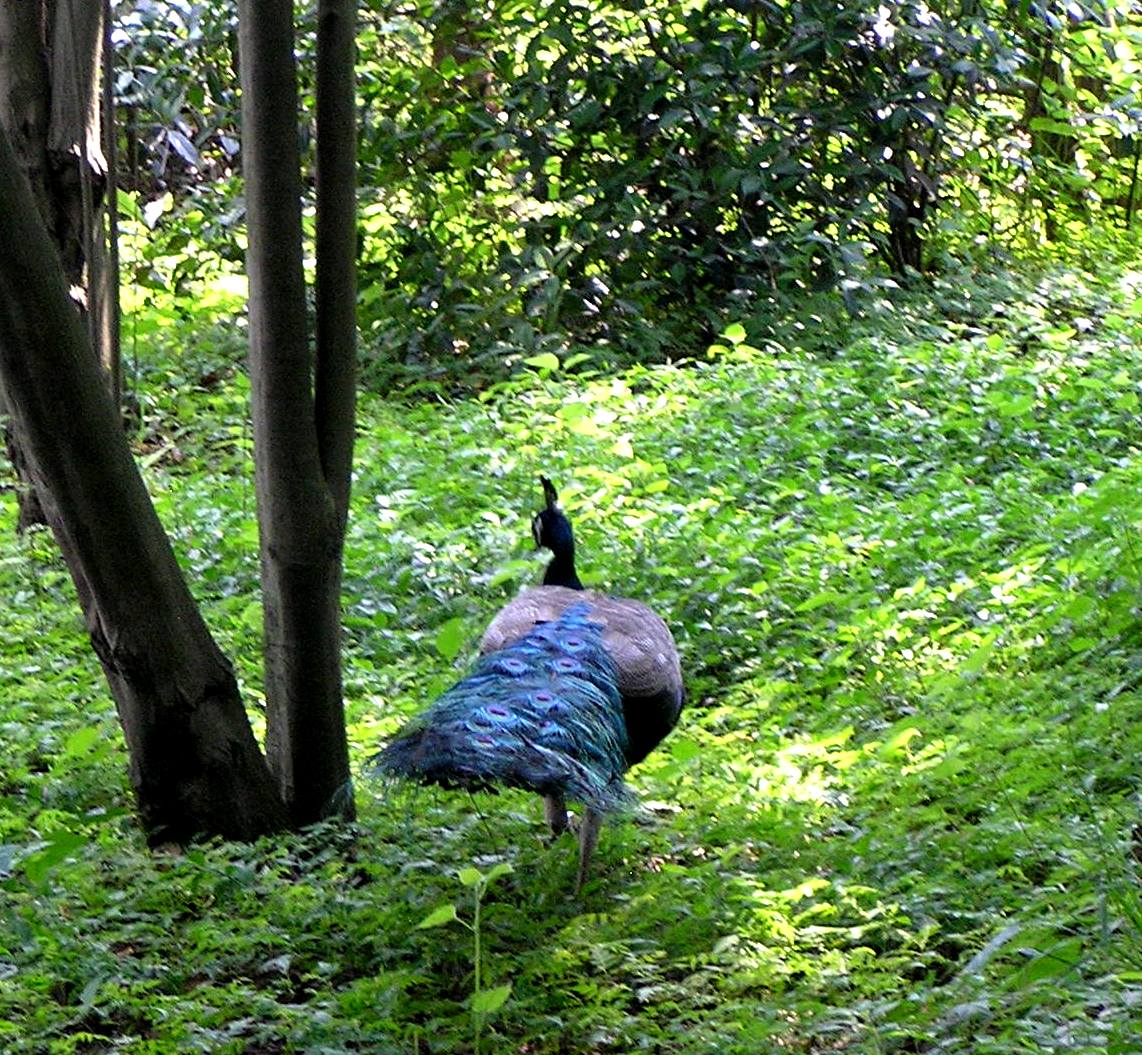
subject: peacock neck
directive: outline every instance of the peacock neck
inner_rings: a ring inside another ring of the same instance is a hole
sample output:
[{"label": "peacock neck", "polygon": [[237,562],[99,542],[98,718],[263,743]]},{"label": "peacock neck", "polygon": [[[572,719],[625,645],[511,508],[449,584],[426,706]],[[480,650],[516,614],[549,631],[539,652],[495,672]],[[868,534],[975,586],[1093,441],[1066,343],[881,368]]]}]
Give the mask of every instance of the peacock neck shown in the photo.
[{"label": "peacock neck", "polygon": [[543,580],[543,585],[560,586],[582,591],[583,586],[577,574],[574,564],[574,552],[573,547],[568,551],[557,552],[547,567]]}]

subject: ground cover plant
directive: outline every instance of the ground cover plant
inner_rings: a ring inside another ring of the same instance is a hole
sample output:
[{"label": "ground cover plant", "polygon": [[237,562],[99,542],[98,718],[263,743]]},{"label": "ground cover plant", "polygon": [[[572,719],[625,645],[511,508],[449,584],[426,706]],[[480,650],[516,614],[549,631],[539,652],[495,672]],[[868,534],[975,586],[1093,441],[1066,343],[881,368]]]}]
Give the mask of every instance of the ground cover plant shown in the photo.
[{"label": "ground cover plant", "polygon": [[[1142,1049],[1139,635],[1142,275],[1104,264],[1097,275],[1053,264],[1011,280],[953,277],[841,327],[811,300],[786,327],[733,326],[702,360],[608,374],[558,372],[542,357],[513,380],[467,400],[363,401],[346,565],[347,693],[361,819],[249,846],[215,844],[147,853],[132,816],[121,736],[58,554],[43,533],[13,538],[14,498],[4,493],[0,534],[3,765],[0,769],[0,1048],[6,1052],[714,1052],[1133,1052]],[[539,571],[526,542],[541,470],[554,477],[577,528],[585,580],[651,602],[674,626],[692,696],[679,728],[632,776],[643,809],[604,831],[590,883],[573,898],[574,848],[541,840],[538,803],[521,794],[476,797],[377,785],[365,767],[379,740],[456,677],[489,615]],[[233,341],[202,339],[182,351],[176,322],[140,338],[138,451],[153,495],[212,624],[257,707],[260,627],[246,383]]]}]

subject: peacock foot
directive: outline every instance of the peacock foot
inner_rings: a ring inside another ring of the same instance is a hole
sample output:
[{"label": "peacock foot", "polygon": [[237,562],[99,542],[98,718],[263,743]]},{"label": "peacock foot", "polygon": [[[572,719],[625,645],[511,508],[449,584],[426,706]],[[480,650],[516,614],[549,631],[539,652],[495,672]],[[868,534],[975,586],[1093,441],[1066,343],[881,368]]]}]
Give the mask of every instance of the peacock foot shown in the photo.
[{"label": "peacock foot", "polygon": [[576,830],[572,825],[572,817],[566,807],[565,801],[562,795],[557,792],[543,796],[545,821],[551,831],[551,842],[566,832]]},{"label": "peacock foot", "polygon": [[558,821],[552,821],[548,819],[550,834],[546,841],[547,845],[552,845],[562,836],[567,833],[578,834],[580,821],[572,811],[566,811]]}]

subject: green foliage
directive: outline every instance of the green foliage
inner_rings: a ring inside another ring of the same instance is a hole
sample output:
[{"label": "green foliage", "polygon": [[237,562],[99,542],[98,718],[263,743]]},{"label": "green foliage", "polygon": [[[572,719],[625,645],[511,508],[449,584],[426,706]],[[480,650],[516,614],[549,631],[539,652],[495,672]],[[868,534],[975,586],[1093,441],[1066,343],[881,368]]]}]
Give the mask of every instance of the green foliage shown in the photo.
[{"label": "green foliage", "polygon": [[[497,1051],[755,1055],[791,1051],[1122,1054],[1142,1048],[1142,912],[1139,907],[1140,619],[1142,286],[1095,243],[1096,277],[1058,267],[1019,280],[955,278],[839,328],[811,301],[787,326],[732,326],[700,361],[581,378],[541,363],[478,399],[403,406],[365,398],[346,564],[346,680],[361,822],[258,843],[147,851],[132,818],[122,738],[58,556],[43,533],[13,539],[14,497],[0,492],[0,642],[7,676],[0,684],[0,1047],[6,1052],[452,1052]],[[372,783],[363,768],[377,743],[456,677],[488,617],[539,570],[528,541],[539,471],[551,474],[576,525],[585,580],[653,602],[676,630],[692,697],[678,730],[631,775],[644,808],[604,831],[586,892],[574,898],[575,848],[541,839],[538,802],[516,793],[480,797]],[[245,381],[229,344],[201,340],[179,356],[187,332],[175,317],[146,348],[138,443],[149,485],[205,610],[258,712],[258,600]]]},{"label": "green foliage", "polygon": [[[383,31],[366,30],[361,92],[365,105],[362,157],[368,183],[383,190],[365,209],[365,316],[382,348],[407,347],[403,366],[414,374],[451,373],[457,360],[492,376],[524,357],[583,354],[600,363],[695,353],[694,332],[713,333],[727,312],[749,313],[766,297],[814,288],[874,289],[884,280],[874,255],[895,275],[924,267],[923,240],[952,142],[977,121],[977,85],[1005,76],[1017,65],[1012,45],[977,9],[944,16],[922,3],[745,3],[726,6],[661,1],[647,5],[559,4],[543,9],[513,2],[493,3],[477,17],[464,6],[446,2],[384,12]],[[391,378],[395,364],[386,358],[371,365],[377,383]]]},{"label": "green foliage", "polygon": [[[658,0],[637,5],[585,1],[544,5],[495,0],[478,7],[447,0],[400,4],[377,0],[361,7],[358,74],[360,113],[360,307],[364,377],[373,390],[445,393],[481,388],[540,363],[601,370],[698,356],[730,320],[786,318],[810,292],[833,291],[832,312],[865,312],[885,290],[1005,245],[1077,242],[1093,220],[1134,213],[1138,203],[1139,33],[1126,0],[1010,5],[988,0],[934,7],[919,0],[740,0],[724,5]],[[232,285],[244,248],[238,149],[234,13],[216,5],[125,0],[115,6],[126,233],[127,288],[141,301],[173,288],[185,299]],[[298,24],[304,156],[313,141],[312,11]]]}]

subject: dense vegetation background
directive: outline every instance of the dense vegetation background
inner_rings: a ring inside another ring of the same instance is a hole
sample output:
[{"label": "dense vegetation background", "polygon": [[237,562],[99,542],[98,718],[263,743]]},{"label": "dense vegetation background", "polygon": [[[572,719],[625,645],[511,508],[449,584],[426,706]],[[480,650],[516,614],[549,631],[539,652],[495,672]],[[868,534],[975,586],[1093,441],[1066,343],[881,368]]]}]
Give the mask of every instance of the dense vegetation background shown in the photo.
[{"label": "dense vegetation background", "polygon": [[[1137,151],[1137,13],[1129,6],[773,4],[498,4],[364,7],[360,40],[362,404],[346,565],[347,695],[360,821],[256,843],[147,853],[133,817],[122,738],[61,561],[46,533],[0,530],[4,680],[0,688],[0,1046],[11,1052],[942,1052],[1142,1051],[1139,643],[1142,272],[1132,232]],[[211,6],[117,5],[125,195],[124,324],[133,445],[181,560],[258,716],[261,623],[243,331],[242,218],[231,14]],[[604,832],[592,883],[573,899],[574,851],[540,841],[537,803],[515,793],[488,799],[376,786],[364,766],[379,740],[457,676],[489,615],[538,571],[526,543],[541,470],[554,477],[577,530],[585,579],[652,603],[675,628],[692,697],[679,729],[632,775],[644,809]],[[476,955],[491,1003],[472,1007]],[[3,491],[0,526],[15,524],[14,494]]]}]

